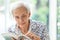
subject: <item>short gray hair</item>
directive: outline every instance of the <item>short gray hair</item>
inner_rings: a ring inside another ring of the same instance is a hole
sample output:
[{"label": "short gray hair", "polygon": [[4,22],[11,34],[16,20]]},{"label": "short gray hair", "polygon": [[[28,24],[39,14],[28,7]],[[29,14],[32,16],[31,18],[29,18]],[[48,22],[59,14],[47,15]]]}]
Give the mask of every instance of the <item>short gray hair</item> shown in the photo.
[{"label": "short gray hair", "polygon": [[13,3],[12,2],[10,9],[10,13],[12,13],[12,11],[19,7],[23,6],[21,5],[24,4],[22,5],[28,10],[26,11],[31,12],[31,8],[30,4],[27,3],[22,1],[17,2]]}]

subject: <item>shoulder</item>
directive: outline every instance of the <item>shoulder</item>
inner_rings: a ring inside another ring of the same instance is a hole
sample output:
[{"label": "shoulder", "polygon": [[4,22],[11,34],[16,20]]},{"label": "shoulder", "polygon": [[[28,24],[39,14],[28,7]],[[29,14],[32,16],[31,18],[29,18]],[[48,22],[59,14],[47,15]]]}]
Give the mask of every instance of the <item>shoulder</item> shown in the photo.
[{"label": "shoulder", "polygon": [[36,34],[36,35],[41,36],[43,31],[44,31],[44,28],[45,30],[47,26],[43,23],[39,21],[32,20],[31,23],[31,31]]},{"label": "shoulder", "polygon": [[12,25],[8,28],[8,32],[13,32],[11,33],[15,32],[16,26],[17,25]]},{"label": "shoulder", "polygon": [[43,23],[39,21],[31,20],[31,24],[35,27],[38,28],[43,28],[47,27],[46,24]]}]

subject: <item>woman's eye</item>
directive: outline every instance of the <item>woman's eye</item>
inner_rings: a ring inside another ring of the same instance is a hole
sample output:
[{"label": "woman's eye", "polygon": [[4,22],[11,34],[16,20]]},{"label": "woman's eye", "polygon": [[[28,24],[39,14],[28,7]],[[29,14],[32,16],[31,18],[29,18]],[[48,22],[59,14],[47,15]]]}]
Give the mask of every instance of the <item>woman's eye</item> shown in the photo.
[{"label": "woman's eye", "polygon": [[22,17],[27,17],[25,15]]},{"label": "woman's eye", "polygon": [[19,18],[17,15],[15,18]]}]

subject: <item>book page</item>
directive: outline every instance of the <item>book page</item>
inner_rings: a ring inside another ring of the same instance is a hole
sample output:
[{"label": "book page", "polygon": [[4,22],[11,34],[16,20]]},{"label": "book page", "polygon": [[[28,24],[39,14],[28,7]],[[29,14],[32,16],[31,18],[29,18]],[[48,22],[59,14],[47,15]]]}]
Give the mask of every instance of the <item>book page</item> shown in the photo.
[{"label": "book page", "polygon": [[14,39],[21,40],[23,38],[27,40],[32,40],[30,38],[25,35],[17,35],[13,33],[3,33],[2,35],[6,40],[7,38],[11,40],[11,38],[16,38]]}]

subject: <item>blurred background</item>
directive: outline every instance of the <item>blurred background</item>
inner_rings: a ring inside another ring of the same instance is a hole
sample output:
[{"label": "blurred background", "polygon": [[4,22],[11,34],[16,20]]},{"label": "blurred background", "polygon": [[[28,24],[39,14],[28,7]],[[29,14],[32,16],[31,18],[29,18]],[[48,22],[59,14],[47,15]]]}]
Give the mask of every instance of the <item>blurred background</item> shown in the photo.
[{"label": "blurred background", "polygon": [[58,37],[57,35],[58,39],[59,40],[60,40],[60,0],[57,0],[58,4],[57,2],[57,25],[58,29],[57,27],[57,31]]}]

